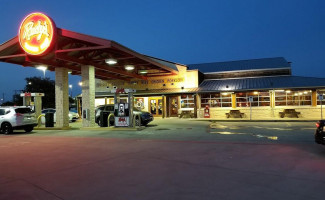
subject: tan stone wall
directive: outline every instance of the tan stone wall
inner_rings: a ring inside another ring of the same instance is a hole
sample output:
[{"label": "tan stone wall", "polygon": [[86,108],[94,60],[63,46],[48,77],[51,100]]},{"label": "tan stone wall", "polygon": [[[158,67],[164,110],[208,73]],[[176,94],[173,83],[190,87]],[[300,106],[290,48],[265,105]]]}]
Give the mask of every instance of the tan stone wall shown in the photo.
[{"label": "tan stone wall", "polygon": [[[317,120],[319,120],[321,116],[321,111],[320,106],[315,107],[309,106],[303,106],[291,107],[287,106],[289,107],[276,107],[272,109],[271,107],[252,107],[252,120],[265,119],[265,120],[270,119],[282,119],[284,118],[280,118],[279,112],[281,112],[285,109],[289,109],[291,108],[296,110],[296,111],[301,113],[298,119]],[[229,111],[233,108],[210,108],[210,118],[213,119],[227,119],[225,113],[229,113]],[[250,108],[238,108],[237,106],[236,110],[240,110],[240,112],[245,114],[244,117],[246,119],[250,119]],[[198,118],[203,118],[204,109],[202,109],[204,108],[198,109]],[[325,118],[325,109],[323,109],[323,115]],[[289,119],[286,116],[285,119]],[[297,119],[295,118],[289,118],[292,119]]]}]

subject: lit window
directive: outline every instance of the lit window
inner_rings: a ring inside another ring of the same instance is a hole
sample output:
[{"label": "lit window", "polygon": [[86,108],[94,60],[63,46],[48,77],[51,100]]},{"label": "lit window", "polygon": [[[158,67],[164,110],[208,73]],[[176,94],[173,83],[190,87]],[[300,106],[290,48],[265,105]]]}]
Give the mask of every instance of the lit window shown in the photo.
[{"label": "lit window", "polygon": [[252,96],[253,98],[253,102],[252,100],[251,105],[252,107],[265,106],[270,106],[270,93],[267,91],[256,91],[252,92],[242,92],[236,93],[236,106],[239,107],[248,107],[250,106],[249,97]]},{"label": "lit window", "polygon": [[182,96],[181,94],[181,108],[194,108],[194,95],[190,94],[192,95],[183,94]]},{"label": "lit window", "polygon": [[312,97],[312,93],[310,90],[306,91],[305,90],[301,91],[292,91],[286,90],[288,91],[275,91],[275,106],[310,106],[312,101],[311,102]]},{"label": "lit window", "polygon": [[231,93],[205,93],[201,94],[201,107],[204,107],[208,105],[210,107],[231,107],[232,105],[231,97]]}]

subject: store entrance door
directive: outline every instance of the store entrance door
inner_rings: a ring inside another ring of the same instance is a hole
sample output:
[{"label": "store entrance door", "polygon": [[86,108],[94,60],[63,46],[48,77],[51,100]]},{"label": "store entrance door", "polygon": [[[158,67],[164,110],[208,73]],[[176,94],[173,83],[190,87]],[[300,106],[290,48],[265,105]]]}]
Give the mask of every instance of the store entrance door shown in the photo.
[{"label": "store entrance door", "polygon": [[151,97],[153,98],[149,98],[150,112],[154,117],[162,117],[163,111],[163,102],[162,97]]},{"label": "store entrance door", "polygon": [[169,109],[170,117],[178,117],[178,107],[179,105],[178,100],[178,96],[172,96],[174,97],[169,97]]}]

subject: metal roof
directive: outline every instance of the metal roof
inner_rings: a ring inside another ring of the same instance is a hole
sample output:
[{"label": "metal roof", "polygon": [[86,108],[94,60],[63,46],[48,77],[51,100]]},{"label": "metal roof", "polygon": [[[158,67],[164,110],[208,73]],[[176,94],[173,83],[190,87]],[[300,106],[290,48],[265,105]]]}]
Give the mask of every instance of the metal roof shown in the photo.
[{"label": "metal roof", "polygon": [[[178,69],[176,65],[178,63],[176,63],[169,61],[164,60],[157,58],[155,58],[150,56],[144,55],[147,57],[155,61],[156,62],[157,62],[172,69],[176,71],[178,71]],[[177,65],[181,65],[185,66],[183,64],[179,64]]]},{"label": "metal roof", "polygon": [[290,64],[282,57],[275,57],[273,58],[267,58],[257,59],[243,60],[224,62],[203,63],[201,64],[192,64],[186,65],[191,69],[200,69],[198,70],[204,73],[217,72],[235,71],[250,70],[266,70],[270,69],[287,68],[291,68]]},{"label": "metal roof", "polygon": [[212,91],[235,91],[252,90],[269,89],[302,88],[325,88],[325,78],[302,77],[298,76],[277,76],[273,77],[265,77],[253,78],[231,79],[208,80],[204,80],[199,87],[199,92]]}]

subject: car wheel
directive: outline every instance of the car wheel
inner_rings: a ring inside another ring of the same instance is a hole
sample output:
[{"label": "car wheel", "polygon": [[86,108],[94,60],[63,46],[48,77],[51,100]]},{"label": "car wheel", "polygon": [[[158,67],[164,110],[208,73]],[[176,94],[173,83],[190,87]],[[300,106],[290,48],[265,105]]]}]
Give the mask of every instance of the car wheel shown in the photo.
[{"label": "car wheel", "polygon": [[141,126],[140,121],[140,120],[139,116],[136,116],[135,119],[135,126]]},{"label": "car wheel", "polygon": [[24,128],[25,132],[28,133],[32,131],[33,129],[33,127],[31,126]]},{"label": "car wheel", "polygon": [[145,122],[141,124],[144,126],[147,126],[149,122]]},{"label": "car wheel", "polygon": [[11,134],[13,132],[13,128],[12,128],[11,124],[6,122],[7,123],[3,123],[1,127],[2,132],[7,135],[7,134]]}]

